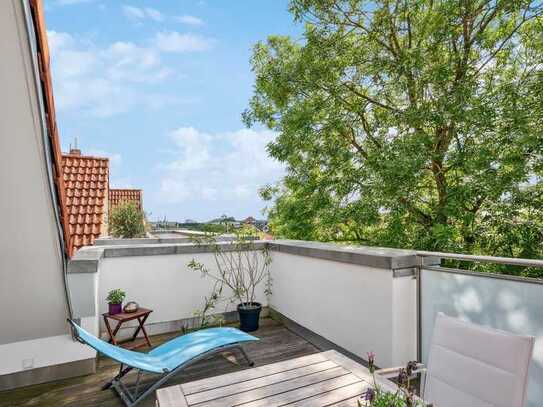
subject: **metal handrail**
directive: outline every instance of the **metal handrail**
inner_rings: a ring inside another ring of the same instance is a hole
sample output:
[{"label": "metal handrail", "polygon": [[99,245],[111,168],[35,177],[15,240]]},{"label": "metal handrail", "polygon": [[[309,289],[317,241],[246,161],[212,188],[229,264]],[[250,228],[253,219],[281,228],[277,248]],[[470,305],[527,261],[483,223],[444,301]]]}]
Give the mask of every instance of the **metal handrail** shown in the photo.
[{"label": "metal handrail", "polygon": [[472,255],[449,253],[441,252],[417,251],[416,255],[420,257],[433,257],[445,259],[450,259],[464,261],[492,263],[530,267],[543,268],[543,260],[535,259],[522,259],[503,257]]}]

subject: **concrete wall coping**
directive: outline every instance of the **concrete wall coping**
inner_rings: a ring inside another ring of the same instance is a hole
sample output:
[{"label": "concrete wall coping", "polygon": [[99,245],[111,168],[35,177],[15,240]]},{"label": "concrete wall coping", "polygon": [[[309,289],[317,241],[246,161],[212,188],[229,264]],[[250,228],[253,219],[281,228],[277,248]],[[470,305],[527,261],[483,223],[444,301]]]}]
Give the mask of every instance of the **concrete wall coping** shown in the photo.
[{"label": "concrete wall coping", "polygon": [[91,246],[89,247],[84,247],[78,250],[73,257],[69,260],[68,265],[68,273],[93,273],[98,271],[98,266],[100,261],[104,256],[104,248]]},{"label": "concrete wall coping", "polygon": [[[252,242],[258,250],[267,247],[271,250],[289,254],[311,257],[332,261],[354,264],[390,270],[410,268],[417,265],[416,251],[407,250],[326,243],[290,240],[274,240],[272,241],[256,241]],[[109,258],[143,256],[207,253],[214,252],[214,244],[180,243],[170,241],[166,243],[149,243],[147,239],[134,239],[130,244],[115,244],[107,246],[95,246],[82,248],[69,260],[68,273],[88,273],[97,272],[99,261],[103,258]],[[232,247],[229,242],[217,242],[224,249]],[[147,244],[137,244],[140,240],[144,240]]]},{"label": "concrete wall coping", "polygon": [[[192,243],[166,244],[156,244],[134,245],[114,246],[104,247],[104,258],[142,256],[165,255],[182,254],[205,253],[210,253],[216,250],[216,245],[220,246],[222,250],[234,250],[234,248],[230,242],[204,243]],[[262,241],[255,241],[251,243],[254,244],[256,249],[261,249],[265,247],[266,242]]]},{"label": "concrete wall coping", "polygon": [[186,229],[155,229],[150,233],[156,234],[167,233],[172,234],[170,233],[188,236],[204,236],[209,234],[209,232],[198,231],[194,230]]},{"label": "concrete wall coping", "polygon": [[274,240],[269,242],[270,250],[333,261],[360,265],[391,270],[414,267],[417,265],[417,257],[415,251],[409,250],[386,248],[328,243],[308,241],[290,240]]},{"label": "concrete wall coping", "polygon": [[[169,244],[194,243],[194,240],[201,236],[181,236],[179,237],[158,237],[136,238],[113,238],[103,237],[95,240],[94,246],[121,246],[144,245]],[[230,236],[217,236],[215,239],[220,242],[228,242],[234,240],[234,237]]]}]

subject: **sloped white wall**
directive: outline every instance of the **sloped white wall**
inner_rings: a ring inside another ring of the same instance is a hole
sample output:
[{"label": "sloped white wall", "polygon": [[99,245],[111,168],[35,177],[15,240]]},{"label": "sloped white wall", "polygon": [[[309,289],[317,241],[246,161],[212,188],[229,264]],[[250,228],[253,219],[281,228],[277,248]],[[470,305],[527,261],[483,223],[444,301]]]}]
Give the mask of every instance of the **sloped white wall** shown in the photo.
[{"label": "sloped white wall", "polygon": [[0,232],[0,305],[3,310],[1,318],[0,344],[4,344],[59,335],[67,333],[66,319],[67,315],[59,242],[55,226],[52,199],[49,192],[42,136],[40,109],[35,86],[35,79],[21,0],[2,0],[0,4],[0,48],[2,52],[0,67],[0,166],[0,213],[2,217]]}]

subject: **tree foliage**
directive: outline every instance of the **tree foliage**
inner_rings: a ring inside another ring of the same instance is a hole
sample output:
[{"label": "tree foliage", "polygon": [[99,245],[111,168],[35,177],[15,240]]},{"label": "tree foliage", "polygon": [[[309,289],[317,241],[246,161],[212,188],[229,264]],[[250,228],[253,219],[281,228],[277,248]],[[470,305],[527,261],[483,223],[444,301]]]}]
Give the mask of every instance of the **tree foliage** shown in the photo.
[{"label": "tree foliage", "polygon": [[290,9],[296,20],[306,23],[302,42],[283,36],[273,36],[255,46],[251,64],[256,77],[255,92],[243,117],[248,126],[262,124],[278,132],[278,137],[268,145],[269,154],[287,165],[287,174],[279,184],[262,188],[261,195],[272,202],[269,212],[272,229],[277,235],[292,238],[359,242],[372,245],[524,257],[542,256],[543,224],[542,196],[543,142],[543,4],[529,0],[406,0],[388,1],[292,0]]},{"label": "tree foliage", "polygon": [[115,237],[130,238],[145,237],[145,216],[142,210],[138,208],[136,202],[126,201],[112,209],[109,224],[110,233]]}]

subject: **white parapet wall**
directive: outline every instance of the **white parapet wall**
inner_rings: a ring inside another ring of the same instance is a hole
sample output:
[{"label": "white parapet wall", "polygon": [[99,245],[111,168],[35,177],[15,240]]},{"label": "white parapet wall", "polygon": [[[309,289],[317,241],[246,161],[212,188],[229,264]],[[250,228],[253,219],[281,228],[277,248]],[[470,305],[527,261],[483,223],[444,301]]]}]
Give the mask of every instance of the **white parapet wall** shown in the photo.
[{"label": "white parapet wall", "polygon": [[[274,284],[270,307],[297,323],[365,360],[367,352],[376,352],[379,366],[397,366],[416,358],[417,329],[416,320],[416,281],[409,272],[394,270],[394,260],[386,269],[387,263],[380,262],[381,255],[393,260],[395,256],[410,256],[404,251],[390,251],[377,253],[373,250],[349,249],[327,245],[305,243],[301,252],[296,245],[286,242],[279,249],[284,251],[272,251],[272,272]],[[402,264],[402,270],[409,270]]]},{"label": "white parapet wall", "polygon": [[[147,321],[150,333],[154,334],[171,330],[179,329],[178,321],[194,317],[196,311],[203,307],[205,298],[211,294],[213,281],[208,277],[203,277],[200,272],[189,269],[188,264],[193,258],[207,266],[213,274],[217,270],[212,253],[183,254],[142,256],[105,258],[101,261],[100,268],[98,290],[99,314],[107,312],[107,304],[106,297],[111,289],[120,288],[127,293],[126,301],[136,301],[140,306],[154,310]],[[223,303],[219,304],[212,313],[221,313],[235,310],[235,304]],[[257,293],[257,300],[263,304],[268,305],[263,285]],[[229,291],[224,291],[227,296]],[[105,330],[102,324],[102,332]]]},{"label": "white parapet wall", "polygon": [[[272,258],[270,269],[273,282],[273,294],[268,298],[264,293],[264,284],[259,287],[256,299],[298,324],[338,346],[362,358],[370,351],[376,352],[381,366],[397,365],[416,358],[417,329],[416,312],[416,281],[413,276],[413,268],[417,257],[410,251],[348,246],[295,241],[274,241],[270,242],[254,242],[257,248],[269,247]],[[110,290],[120,288],[127,293],[127,301],[136,301],[140,306],[154,309],[147,322],[149,332],[153,334],[178,330],[203,306],[205,297],[210,295],[214,281],[187,267],[192,258],[203,263],[212,273],[217,271],[211,247],[185,243],[171,244],[126,245],[102,246],[80,250],[70,265],[70,282],[74,312],[78,318],[94,318],[103,335],[105,331],[101,315],[107,311],[107,295]],[[235,310],[235,304],[222,303],[212,313],[221,313]],[[230,243],[222,243],[226,248]]]}]

